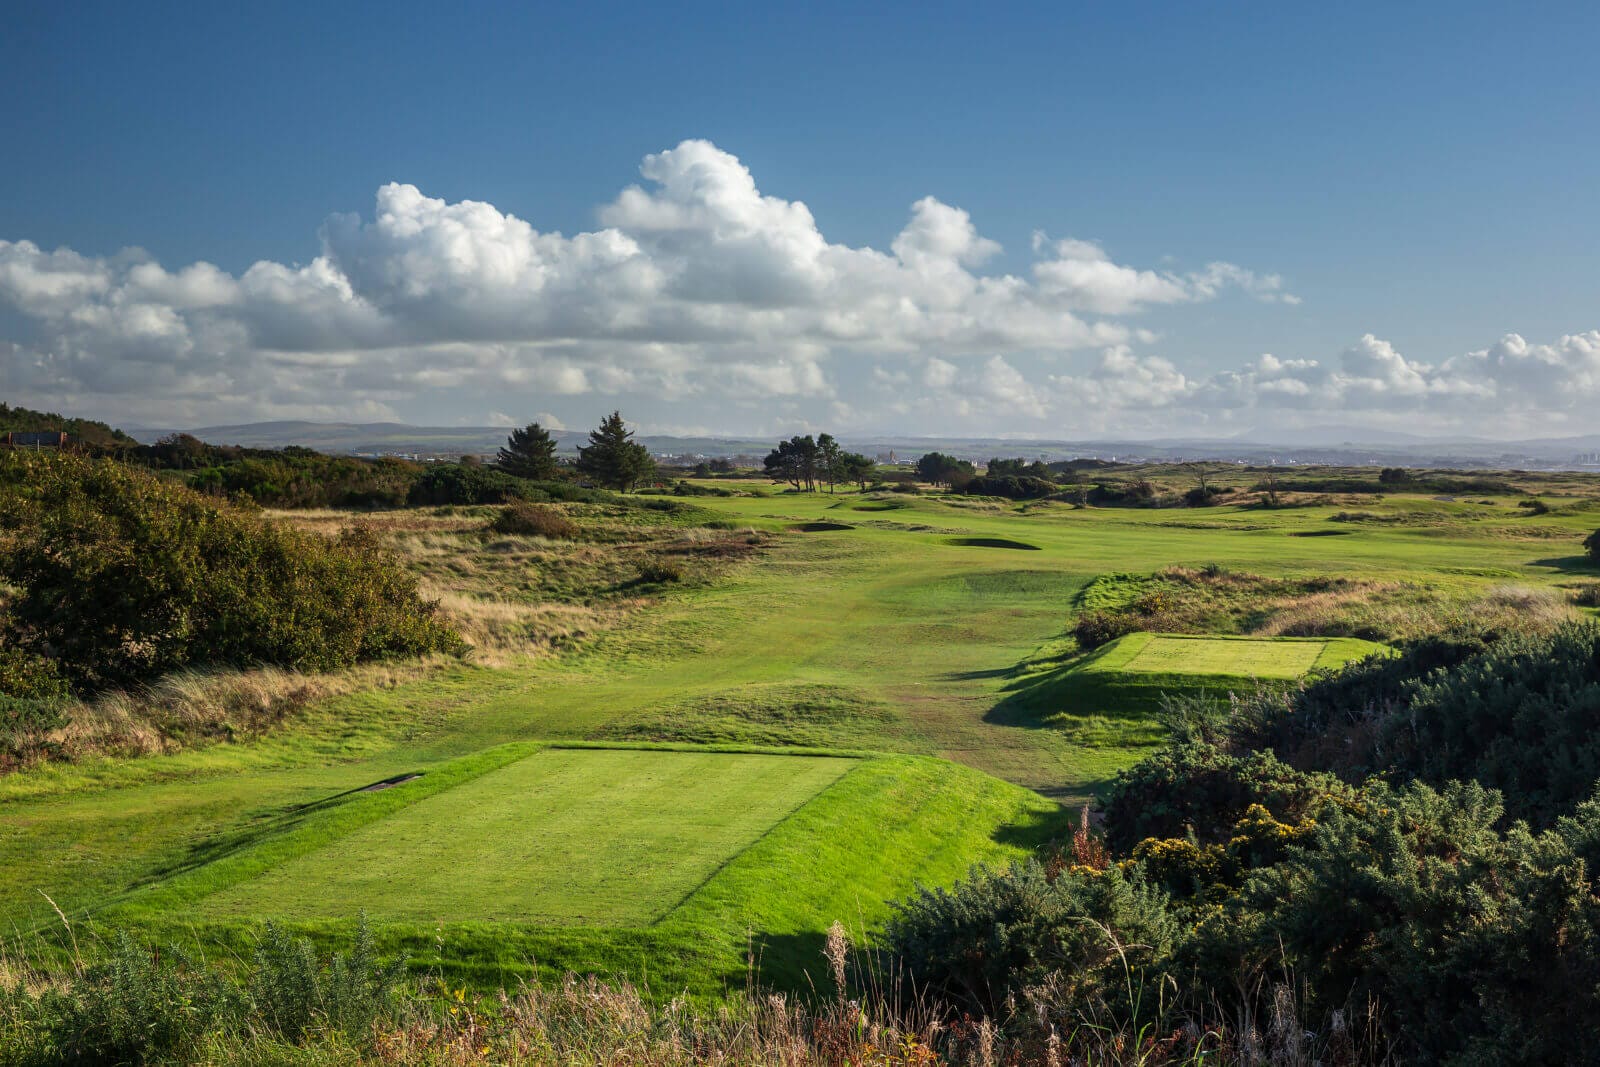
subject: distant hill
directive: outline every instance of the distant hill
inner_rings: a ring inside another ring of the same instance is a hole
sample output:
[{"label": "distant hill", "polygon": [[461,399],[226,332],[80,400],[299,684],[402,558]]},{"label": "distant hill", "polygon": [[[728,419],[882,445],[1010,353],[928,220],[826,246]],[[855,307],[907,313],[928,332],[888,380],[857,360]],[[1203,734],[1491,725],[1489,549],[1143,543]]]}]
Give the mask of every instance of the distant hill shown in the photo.
[{"label": "distant hill", "polygon": [[[1037,459],[1052,462],[1083,458],[1124,461],[1205,461],[1256,464],[1315,464],[1497,469],[1587,469],[1600,465],[1600,435],[1517,441],[1496,441],[1468,438],[1430,439],[1407,434],[1336,427],[1309,427],[1302,431],[1262,431],[1228,439],[1168,439],[1164,440],[965,438],[888,435],[841,435],[846,448],[906,462],[932,450],[979,462],[995,457]],[[505,441],[510,428],[481,426],[416,426],[400,423],[325,423],[306,421],[280,421],[194,428],[185,431],[211,444],[277,449],[293,444],[332,454],[492,455]],[[658,456],[764,456],[777,438],[641,435],[636,439]],[[586,438],[586,431],[553,431],[560,452],[571,455]],[[154,428],[130,431],[140,442],[150,443],[174,431]],[[56,424],[15,427],[53,429]],[[58,416],[40,416],[67,423]]]},{"label": "distant hill", "polygon": [[[276,421],[237,425],[209,426],[183,430],[207,443],[262,448],[281,448],[292,444],[330,453],[469,454],[492,454],[505,443],[510,427],[458,426],[416,426],[398,423],[323,423],[304,421]],[[765,452],[773,445],[768,441],[640,435],[637,440],[656,453],[722,455]],[[587,440],[587,431],[551,431],[561,452],[570,453]],[[132,431],[141,442],[149,443],[175,431],[168,429],[145,428]]]}]

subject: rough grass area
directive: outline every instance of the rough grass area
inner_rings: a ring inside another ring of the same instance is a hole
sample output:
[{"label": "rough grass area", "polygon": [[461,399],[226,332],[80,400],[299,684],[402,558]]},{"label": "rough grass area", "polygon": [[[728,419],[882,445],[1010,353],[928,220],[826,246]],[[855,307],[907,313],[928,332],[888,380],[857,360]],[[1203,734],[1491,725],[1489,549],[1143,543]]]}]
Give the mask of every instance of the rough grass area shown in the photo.
[{"label": "rough grass area", "polygon": [[841,758],[631,750],[549,749],[424,799],[385,819],[202,901],[198,915],[303,919],[344,917],[362,910],[377,921],[518,921],[565,925],[633,926],[651,922],[671,909],[715,871],[849,769],[853,761]]},{"label": "rough grass area", "polygon": [[[1488,588],[1462,586],[1442,574],[1422,572],[1401,580],[1343,576],[1273,577],[1216,566],[1200,568],[1170,566],[1151,574],[1114,573],[1099,575],[1081,591],[1074,606],[1081,612],[1112,619],[1115,630],[1127,631],[1271,636],[1352,637],[1384,642],[1409,639],[1448,628],[1512,630],[1526,625],[1555,626],[1570,612],[1554,591],[1504,583]],[[1298,537],[1322,531],[1291,531]],[[1504,571],[1499,576],[1514,577],[1516,572]]]}]

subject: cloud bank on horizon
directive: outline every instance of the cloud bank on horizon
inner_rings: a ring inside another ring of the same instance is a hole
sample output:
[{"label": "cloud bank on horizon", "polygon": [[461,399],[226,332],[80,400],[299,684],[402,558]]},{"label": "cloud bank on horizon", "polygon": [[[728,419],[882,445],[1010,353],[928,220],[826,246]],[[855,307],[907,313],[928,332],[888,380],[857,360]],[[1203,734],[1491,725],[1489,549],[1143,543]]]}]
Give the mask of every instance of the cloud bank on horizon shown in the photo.
[{"label": "cloud bank on horizon", "polygon": [[984,272],[1000,250],[963,211],[929,196],[918,201],[887,251],[828,242],[805,204],[762,194],[739,158],[694,139],[643,160],[642,179],[599,210],[600,229],[563,237],[479,201],[448,203],[399,182],[378,189],[374,218],[332,215],[320,230],[321,254],[305,266],[259,261],[236,277],[204,261],[169,269],[136,248],[101,257],[0,239],[0,367],[11,402],[108,417],[124,425],[187,425],[272,418],[503,422],[509,407],[566,412],[619,405],[654,431],[755,432],[812,424],[841,430],[1069,436],[1223,431],[1305,418],[1438,431],[1483,430],[1486,416],[1504,433],[1581,430],[1600,395],[1600,330],[1534,345],[1515,335],[1435,364],[1414,361],[1370,333],[1329,361],[1261,355],[1223,373],[1190,371],[1154,349],[1182,343],[1136,325],[1139,314],[1227,296],[1297,305],[1280,276],[1218,261],[1188,272],[1121,265],[1095,242],[1036,234],[1027,274]]}]

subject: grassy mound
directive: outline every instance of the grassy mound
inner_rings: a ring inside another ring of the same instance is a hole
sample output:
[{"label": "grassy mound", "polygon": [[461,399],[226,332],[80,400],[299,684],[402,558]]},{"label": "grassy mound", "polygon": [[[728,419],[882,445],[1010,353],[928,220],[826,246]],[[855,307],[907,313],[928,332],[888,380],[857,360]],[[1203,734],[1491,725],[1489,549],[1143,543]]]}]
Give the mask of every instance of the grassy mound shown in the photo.
[{"label": "grassy mound", "polygon": [[706,748],[591,748],[514,744],[466,757],[379,791],[355,790],[217,847],[208,860],[127,896],[99,917],[108,924],[137,925],[164,936],[191,936],[213,945],[243,944],[247,930],[264,919],[279,919],[296,931],[336,943],[360,910],[379,922],[385,944],[408,951],[419,966],[452,968],[464,980],[498,984],[524,976],[598,971],[646,976],[659,990],[709,996],[743,977],[748,949],[755,948],[765,980],[798,987],[818,968],[820,940],[835,919],[854,927],[882,920],[887,902],[922,884],[949,884],[976,863],[1002,863],[1063,829],[1060,809],[1038,795],[959,765],[925,757],[720,751]]}]

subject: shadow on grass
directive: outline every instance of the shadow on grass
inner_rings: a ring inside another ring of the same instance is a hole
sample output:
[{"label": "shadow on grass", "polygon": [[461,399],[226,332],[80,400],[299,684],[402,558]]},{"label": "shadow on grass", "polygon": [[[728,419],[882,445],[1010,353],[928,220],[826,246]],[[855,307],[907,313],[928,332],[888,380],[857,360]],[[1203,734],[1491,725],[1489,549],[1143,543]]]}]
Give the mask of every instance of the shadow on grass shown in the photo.
[{"label": "shadow on grass", "polygon": [[130,890],[163,881],[256,847],[266,841],[296,829],[308,819],[368,794],[421,777],[421,770],[394,776],[332,794],[307,803],[286,805],[265,811],[243,827],[225,833],[204,837],[191,843],[181,856],[169,863],[151,870],[129,885]]},{"label": "shadow on grass", "polygon": [[1566,573],[1600,576],[1600,565],[1585,555],[1568,556],[1547,558],[1531,561],[1530,566],[1549,568]]}]

